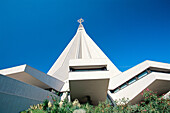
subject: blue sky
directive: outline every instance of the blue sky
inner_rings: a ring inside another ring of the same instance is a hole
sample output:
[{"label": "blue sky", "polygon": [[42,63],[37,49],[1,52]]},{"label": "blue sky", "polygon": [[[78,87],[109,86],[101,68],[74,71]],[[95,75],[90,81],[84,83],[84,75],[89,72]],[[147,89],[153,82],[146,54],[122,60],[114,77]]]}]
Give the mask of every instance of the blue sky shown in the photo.
[{"label": "blue sky", "polygon": [[150,60],[167,63],[170,63],[170,0],[83,0],[13,0],[0,0],[0,69],[7,68],[23,64],[27,64],[37,69],[46,73],[50,68],[66,46],[75,34],[78,26],[77,20],[82,17],[85,21],[83,24],[86,30],[89,35],[120,70],[124,71],[146,60]]}]

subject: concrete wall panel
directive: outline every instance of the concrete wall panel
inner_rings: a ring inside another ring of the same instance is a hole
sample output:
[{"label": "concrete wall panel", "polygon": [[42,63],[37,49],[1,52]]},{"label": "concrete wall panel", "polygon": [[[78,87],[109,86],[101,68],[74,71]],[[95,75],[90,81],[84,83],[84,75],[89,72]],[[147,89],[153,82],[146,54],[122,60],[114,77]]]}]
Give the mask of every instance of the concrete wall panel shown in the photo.
[{"label": "concrete wall panel", "polygon": [[48,91],[42,89],[25,83],[19,81],[8,77],[3,75],[0,75],[0,113],[17,113],[23,110],[25,110],[31,106],[29,105],[37,104],[43,102],[46,98],[47,100],[47,96],[54,95],[52,96],[57,96],[52,93]]}]

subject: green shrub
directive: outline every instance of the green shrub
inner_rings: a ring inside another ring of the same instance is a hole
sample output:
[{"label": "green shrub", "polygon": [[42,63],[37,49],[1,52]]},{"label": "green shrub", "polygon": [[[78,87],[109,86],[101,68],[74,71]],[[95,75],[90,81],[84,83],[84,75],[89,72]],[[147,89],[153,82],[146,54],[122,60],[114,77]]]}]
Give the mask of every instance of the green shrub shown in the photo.
[{"label": "green shrub", "polygon": [[74,102],[71,102],[73,103],[66,101],[68,100],[61,101],[58,99],[54,97],[52,97],[53,102],[52,103],[48,100],[46,100],[41,104],[30,106],[31,107],[27,110],[20,113],[74,113],[72,112],[77,113],[84,110],[87,112],[85,113],[139,113],[137,112],[146,113],[170,113],[170,103],[169,98],[166,99],[162,97],[164,96],[158,97],[156,93],[148,89],[146,89],[141,93],[144,99],[139,104],[131,105],[129,104],[127,99],[123,98],[123,99],[116,101],[117,105],[113,107],[110,103],[109,101],[103,102],[101,102],[96,106],[91,105],[87,103],[87,104],[80,105],[79,101],[76,98]]}]

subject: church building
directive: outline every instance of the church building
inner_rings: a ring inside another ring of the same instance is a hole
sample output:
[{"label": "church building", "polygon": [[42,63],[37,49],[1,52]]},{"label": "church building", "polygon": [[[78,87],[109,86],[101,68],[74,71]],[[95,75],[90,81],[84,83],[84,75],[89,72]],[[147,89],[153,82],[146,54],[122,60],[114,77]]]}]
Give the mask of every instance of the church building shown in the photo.
[{"label": "church building", "polygon": [[[170,88],[170,64],[163,63],[152,61],[147,60],[137,65],[126,71],[122,72],[118,69],[106,55],[88,35],[85,30],[82,24],[83,19],[79,19],[78,22],[80,23],[75,35],[58,58],[48,72],[49,73],[44,73],[36,69],[25,64],[23,65],[5,69],[0,70],[0,105],[1,113],[18,112],[27,109],[31,105],[40,103],[44,100],[51,95],[58,97],[62,100],[67,99],[71,101],[78,99],[82,104],[88,102],[93,105],[97,105],[100,101],[104,101],[108,98],[114,105],[114,100],[125,98],[129,98],[129,103],[134,104],[139,103],[143,99],[141,93],[144,89],[149,88],[150,90],[158,92],[158,96],[169,92]],[[60,94],[61,96],[55,95]]]}]

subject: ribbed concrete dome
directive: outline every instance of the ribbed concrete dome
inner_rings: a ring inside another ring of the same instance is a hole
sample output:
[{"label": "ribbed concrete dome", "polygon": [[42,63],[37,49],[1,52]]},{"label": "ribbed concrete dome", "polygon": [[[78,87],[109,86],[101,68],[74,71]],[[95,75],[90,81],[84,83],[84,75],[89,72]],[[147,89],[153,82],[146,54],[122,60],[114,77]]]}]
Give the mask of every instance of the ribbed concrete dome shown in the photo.
[{"label": "ribbed concrete dome", "polygon": [[70,42],[59,57],[49,71],[48,74],[63,81],[68,79],[69,65],[69,60],[72,59],[106,59],[108,63],[108,68],[111,73],[111,77],[113,76],[121,73],[102,51],[95,43],[87,34],[82,24],[80,24],[76,33],[72,40]]}]

